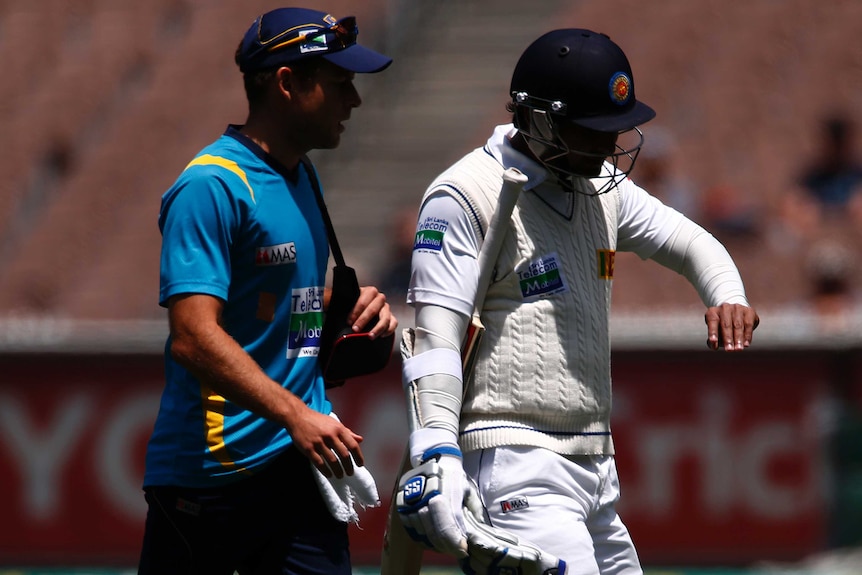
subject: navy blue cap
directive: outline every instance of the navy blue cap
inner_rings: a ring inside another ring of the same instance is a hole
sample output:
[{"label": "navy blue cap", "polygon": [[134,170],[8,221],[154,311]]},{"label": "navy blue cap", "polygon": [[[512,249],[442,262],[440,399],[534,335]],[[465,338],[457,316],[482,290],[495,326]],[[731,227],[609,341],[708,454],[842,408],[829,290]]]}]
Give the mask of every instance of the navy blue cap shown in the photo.
[{"label": "navy blue cap", "polygon": [[628,60],[620,47],[606,35],[585,29],[561,29],[546,33],[533,42],[522,55],[513,73],[510,91],[516,101],[547,104],[553,113],[564,116],[570,122],[593,130],[608,132],[627,130],[653,119],[656,114],[652,108],[636,99],[634,77]]},{"label": "navy blue cap", "polygon": [[236,56],[236,61],[243,73],[253,72],[285,65],[312,57],[321,57],[338,66],[356,73],[372,73],[381,71],[391,64],[392,59],[356,43],[358,28],[354,17],[348,17],[338,20],[327,13],[309,9],[288,7],[275,9],[256,18],[244,36]]}]

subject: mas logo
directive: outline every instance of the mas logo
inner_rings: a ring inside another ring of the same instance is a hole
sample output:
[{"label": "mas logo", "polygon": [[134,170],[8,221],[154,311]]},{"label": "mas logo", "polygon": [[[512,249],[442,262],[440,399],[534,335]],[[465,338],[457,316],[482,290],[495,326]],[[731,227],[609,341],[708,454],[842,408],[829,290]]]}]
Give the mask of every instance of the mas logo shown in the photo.
[{"label": "mas logo", "polygon": [[519,510],[528,508],[529,504],[527,498],[523,496],[518,496],[513,498],[506,501],[501,501],[501,510],[504,514]]},{"label": "mas logo", "polygon": [[256,251],[255,262],[255,266],[273,266],[291,264],[296,262],[296,248],[294,242],[290,242],[272,246],[259,247]]},{"label": "mas logo", "polygon": [[324,317],[323,310],[323,287],[294,288],[291,294],[291,307],[288,342],[286,355],[287,359],[302,357],[315,357],[319,354],[320,340]]},{"label": "mas logo", "polygon": [[519,279],[520,290],[525,301],[529,301],[538,299],[568,290],[558,262],[558,257],[556,253],[551,253],[536,259],[532,261],[517,271]]},{"label": "mas logo", "polygon": [[444,236],[449,226],[449,221],[434,217],[427,217],[425,220],[419,223],[415,237],[413,251],[436,252],[440,252],[442,245]]}]

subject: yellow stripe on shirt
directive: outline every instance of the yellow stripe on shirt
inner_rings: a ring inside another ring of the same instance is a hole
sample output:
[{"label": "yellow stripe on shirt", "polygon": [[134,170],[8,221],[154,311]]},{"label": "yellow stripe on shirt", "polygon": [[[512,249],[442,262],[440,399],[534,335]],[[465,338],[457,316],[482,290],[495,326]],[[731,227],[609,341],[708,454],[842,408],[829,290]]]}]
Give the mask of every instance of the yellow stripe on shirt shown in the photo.
[{"label": "yellow stripe on shirt", "polygon": [[252,201],[256,202],[254,192],[248,181],[246,173],[240,168],[236,162],[219,156],[204,154],[194,159],[187,165],[185,169],[198,165],[202,166],[209,165],[213,165],[222,167],[230,171],[240,177],[247,187],[250,193]]},{"label": "yellow stripe on shirt", "polygon": [[246,472],[246,468],[240,468],[236,462],[232,460],[228,453],[224,436],[225,407],[226,399],[205,386],[201,385],[201,396],[203,401],[206,442],[210,452],[217,461],[227,470],[233,471]]}]

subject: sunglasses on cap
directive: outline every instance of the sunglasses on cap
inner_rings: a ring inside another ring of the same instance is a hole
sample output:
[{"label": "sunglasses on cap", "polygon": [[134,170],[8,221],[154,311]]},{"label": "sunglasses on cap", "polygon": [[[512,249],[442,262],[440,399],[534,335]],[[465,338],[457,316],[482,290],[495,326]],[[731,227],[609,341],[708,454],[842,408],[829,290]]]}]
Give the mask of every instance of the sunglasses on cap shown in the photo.
[{"label": "sunglasses on cap", "polygon": [[[330,52],[344,49],[356,43],[358,32],[355,16],[349,16],[339,20],[328,27],[305,33],[301,33],[297,37],[266,47],[267,52],[274,52],[300,44],[315,44],[314,50]],[[322,37],[325,37],[322,42],[316,41]],[[330,39],[335,41],[338,43],[331,43]]]}]

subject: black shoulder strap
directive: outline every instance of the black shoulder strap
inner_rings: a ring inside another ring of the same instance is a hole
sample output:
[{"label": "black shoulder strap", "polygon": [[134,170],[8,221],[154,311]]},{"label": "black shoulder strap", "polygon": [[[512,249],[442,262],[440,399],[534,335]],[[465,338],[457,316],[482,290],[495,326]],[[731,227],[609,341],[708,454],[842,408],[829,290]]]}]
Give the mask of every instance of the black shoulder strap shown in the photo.
[{"label": "black shoulder strap", "polygon": [[345,262],[339,245],[337,241],[332,223],[322,195],[321,188],[314,169],[307,155],[303,155],[300,160],[307,174],[315,194],[316,200],[327,229],[327,233],[331,250],[337,266],[345,266]]}]

